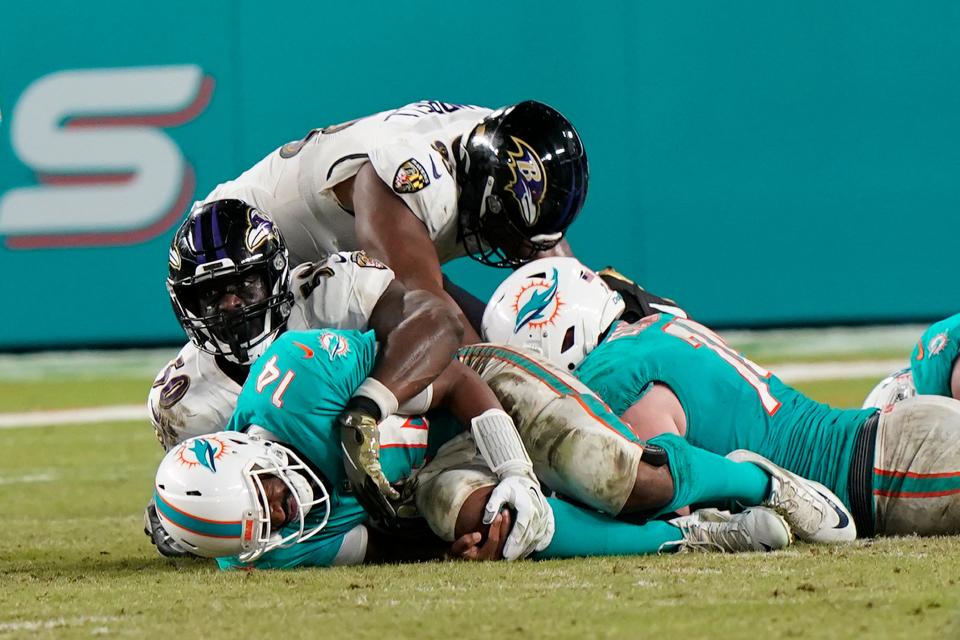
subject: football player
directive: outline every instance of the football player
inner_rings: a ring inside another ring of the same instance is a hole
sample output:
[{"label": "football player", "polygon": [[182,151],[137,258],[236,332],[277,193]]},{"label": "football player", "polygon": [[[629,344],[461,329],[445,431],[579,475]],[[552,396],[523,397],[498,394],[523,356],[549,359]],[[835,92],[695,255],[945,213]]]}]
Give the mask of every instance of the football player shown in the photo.
[{"label": "football player", "polygon": [[[571,123],[555,109],[534,100],[494,110],[480,107],[432,101],[422,101],[341,124],[310,131],[303,139],[281,146],[236,179],[217,186],[200,204],[208,204],[224,199],[238,199],[270,214],[286,237],[292,265],[312,261],[325,254],[360,249],[388,265],[407,288],[427,290],[446,299],[440,265],[464,254],[492,266],[515,266],[533,258],[537,253],[558,249],[564,233],[580,211],[587,193],[588,165],[583,143]],[[477,340],[476,332],[461,314],[468,344]]]},{"label": "football player", "polygon": [[[260,226],[270,220],[261,213],[238,202],[224,210],[218,203],[196,213],[195,218],[185,224],[175,241],[172,255],[171,296],[181,321],[194,341],[160,376],[151,395],[151,408],[161,433],[167,428],[173,432],[174,440],[184,436],[183,425],[196,424],[195,420],[200,414],[210,415],[208,432],[213,430],[234,402],[239,385],[226,374],[246,355],[259,354],[272,338],[270,332],[283,324],[266,316],[273,305],[234,283],[240,274],[232,273],[223,256],[236,251],[234,263],[255,271],[262,265],[276,263],[276,256],[263,251],[254,256],[245,254],[248,238],[260,238],[267,231]],[[365,256],[357,255],[355,260],[330,259],[324,270],[313,266],[298,269],[304,276],[293,290],[305,299],[296,299],[289,317],[292,324],[300,308],[304,325],[309,314],[315,319],[323,313],[347,315],[354,294],[334,295],[337,265],[343,265],[357,276],[365,269],[385,270],[381,264],[368,264]],[[490,497],[491,505],[508,502],[518,509],[516,521],[535,532],[538,521],[542,530],[550,514],[539,499],[530,504],[530,518],[523,512],[522,489],[525,482],[536,498],[539,490],[523,464],[493,467],[504,474],[496,486],[500,493]],[[192,288],[211,283],[227,286],[225,299],[231,304],[230,313],[219,311],[206,313],[197,306],[202,290]],[[641,480],[640,469],[669,482],[669,475],[645,462],[635,465],[626,485],[631,491],[647,486]],[[501,435],[501,449],[516,432],[502,414],[483,412],[487,419],[482,422],[492,430],[509,426]],[[332,300],[343,302],[339,306],[325,305],[310,307],[311,299],[321,291]],[[218,274],[198,281],[193,277],[197,271]],[[521,446],[515,442],[515,458],[525,457]],[[753,480],[766,485],[766,478],[753,473]],[[354,285],[350,279],[340,278],[339,283],[348,284],[348,292]],[[458,383],[452,387],[462,393],[470,389]],[[374,296],[368,300],[378,308],[382,302]],[[511,497],[500,488],[514,486]],[[275,229],[270,229],[275,241],[282,242]],[[240,364],[243,377],[247,374],[246,364]],[[342,320],[325,321],[340,327]],[[190,264],[184,263],[183,255],[190,256]],[[232,235],[239,239],[234,242],[226,241]],[[635,464],[640,456],[634,454],[631,459]],[[275,286],[260,287],[273,292]],[[153,527],[155,534],[163,528]],[[242,304],[232,298],[242,298]]]},{"label": "football player", "polygon": [[864,406],[882,408],[918,394],[927,395],[936,395],[960,399],[960,368],[957,363],[960,352],[960,313],[933,324],[925,330],[913,348],[910,359],[910,367],[896,372],[881,381],[870,393],[865,401]]},{"label": "football player", "polygon": [[651,316],[633,324],[617,320],[616,296],[588,269],[573,259],[553,259],[528,264],[509,277],[494,295],[483,320],[488,339],[534,348],[568,369],[593,390],[643,439],[663,432],[682,437],[699,447],[742,460],[756,460],[757,453],[801,476],[818,481],[836,493],[853,514],[860,536],[916,533],[922,535],[960,533],[960,403],[946,398],[919,395],[884,410],[840,410],[811,400],[729,347],[718,335],[694,321],[666,314]]},{"label": "football player", "polygon": [[[444,397],[466,424],[480,414],[474,428],[501,430],[507,418],[491,390],[469,369],[452,359],[461,337],[459,324],[449,307],[423,290],[411,291],[394,279],[392,270],[361,252],[334,252],[323,263],[302,263],[290,274],[284,239],[269,216],[239,200],[221,200],[195,209],[176,232],[170,249],[168,289],[177,318],[191,340],[155,379],[148,401],[151,418],[161,444],[167,449],[189,437],[223,430],[232,414],[250,368],[283,330],[325,326],[374,330],[380,345],[377,360],[368,377],[356,389],[340,416],[344,429],[343,451],[354,492],[374,514],[389,519],[396,517],[389,499],[399,497],[379,469],[377,421],[401,408],[409,412],[419,412],[432,405],[432,382],[442,373],[449,392]],[[511,468],[504,471],[491,507],[511,503],[525,529],[517,534],[547,537],[552,519],[536,478]],[[170,555],[178,552],[158,525],[155,508],[149,505],[144,525],[161,552]],[[499,436],[504,444],[523,450],[516,432]],[[510,540],[512,547],[526,549],[527,540]]]},{"label": "football player", "polygon": [[936,395],[960,399],[960,368],[957,363],[960,346],[957,341],[960,337],[960,313],[928,326],[912,350],[910,361],[913,385],[916,393],[926,395]]},{"label": "football player", "polygon": [[[342,491],[346,479],[340,459],[337,416],[376,361],[375,337],[369,332],[317,330],[283,333],[252,367],[227,431],[182,442],[162,462],[156,478],[156,501],[164,526],[178,542],[199,555],[217,557],[221,566],[292,567],[355,563],[373,557],[371,538],[383,541],[367,524],[367,516],[351,495]],[[423,419],[392,416],[381,424],[383,470],[394,483],[403,482],[404,497],[446,541],[452,540],[454,524],[471,519],[479,529],[482,512],[464,515],[468,494],[495,485],[500,468],[512,465],[530,467],[530,461],[503,459],[496,442],[441,418],[427,425]],[[734,516],[711,511],[664,522],[656,521],[640,526],[619,521],[551,497],[558,528],[548,547],[538,549],[537,558],[655,552],[660,549],[702,548],[731,551],[778,549],[790,542],[790,529],[774,511],[759,507]],[[682,500],[707,501],[738,499],[748,503],[768,490],[769,476],[755,465],[730,461],[680,443],[669,459],[685,482],[697,476],[712,476],[714,487],[680,491],[658,510],[666,514]],[[495,543],[510,512],[493,514],[489,536]],[[467,533],[460,548],[470,548],[476,534]],[[444,476],[461,473],[449,483]]]}]

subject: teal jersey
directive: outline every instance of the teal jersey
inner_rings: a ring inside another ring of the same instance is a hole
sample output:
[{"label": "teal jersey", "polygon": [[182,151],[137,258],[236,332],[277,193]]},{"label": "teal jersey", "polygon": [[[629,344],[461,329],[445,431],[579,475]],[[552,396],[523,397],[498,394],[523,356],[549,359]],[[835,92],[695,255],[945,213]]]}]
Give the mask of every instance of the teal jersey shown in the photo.
[{"label": "teal jersey", "polygon": [[916,394],[952,397],[951,380],[953,365],[960,353],[960,313],[933,324],[925,331],[913,349],[911,356],[911,368]]},{"label": "teal jersey", "polygon": [[[327,525],[314,537],[288,548],[271,551],[253,562],[258,567],[328,566],[334,561],[346,533],[367,521],[366,513],[349,491],[340,451],[340,437],[337,418],[355,391],[373,368],[377,349],[374,332],[322,329],[282,333],[252,367],[226,430],[243,431],[251,424],[264,428],[305,457],[326,482],[331,502],[331,512]],[[428,429],[426,420],[419,416],[382,424],[380,436],[382,469],[391,482],[401,481],[424,464],[427,455],[460,428],[440,420],[436,430]],[[219,560],[222,568],[245,566],[234,558]]]},{"label": "teal jersey", "polygon": [[857,436],[862,426],[876,410],[841,410],[817,402],[805,396],[732,349],[714,332],[693,321],[664,314],[646,318],[635,324],[616,323],[604,341],[588,355],[574,373],[598,394],[620,416],[643,396],[653,383],[666,384],[679,399],[687,419],[686,437],[692,445],[722,455],[741,448],[750,449],[803,476],[823,483],[849,505],[847,479]]}]

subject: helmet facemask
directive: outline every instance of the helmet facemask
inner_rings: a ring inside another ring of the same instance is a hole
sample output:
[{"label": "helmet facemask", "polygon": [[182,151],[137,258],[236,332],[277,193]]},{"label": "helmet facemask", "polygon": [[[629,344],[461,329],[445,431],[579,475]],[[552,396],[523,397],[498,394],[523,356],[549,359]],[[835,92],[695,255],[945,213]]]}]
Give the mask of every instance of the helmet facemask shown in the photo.
[{"label": "helmet facemask", "polygon": [[459,237],[468,255],[485,264],[498,267],[516,267],[534,259],[538,253],[553,248],[579,213],[586,195],[588,173],[586,156],[578,135],[566,119],[547,105],[529,101],[493,112],[477,125],[458,146],[457,180],[459,189]]},{"label": "helmet facemask", "polygon": [[189,215],[177,231],[171,244],[167,286],[175,314],[191,341],[201,350],[242,365],[250,364],[264,352],[285,325],[292,308],[287,251],[281,235],[267,214],[239,200],[219,200],[197,206]]},{"label": "helmet facemask", "polygon": [[[317,534],[327,523],[330,512],[329,495],[324,484],[308,466],[290,450],[272,443],[264,443],[275,448],[274,454],[282,454],[280,464],[270,464],[272,459],[257,458],[250,461],[244,471],[244,482],[251,494],[257,497],[257,509],[255,514],[251,508],[249,513],[253,534],[249,540],[245,537],[242,543],[244,550],[238,557],[243,562],[249,562],[272,550],[292,546]],[[263,480],[267,477],[275,477],[283,482],[295,504],[294,511],[280,528],[275,531],[271,522],[269,502]],[[316,505],[324,505],[326,511],[318,524],[307,529],[306,517]],[[289,533],[283,534],[283,530],[292,529]]]},{"label": "helmet facemask", "polygon": [[[289,275],[285,267],[281,277],[275,278],[271,285],[269,275],[264,265],[255,265],[240,271],[233,270],[231,265],[224,265],[219,273],[206,279],[199,277],[192,283],[167,284],[171,298],[188,336],[202,350],[215,355],[219,355],[239,364],[249,364],[262,354],[286,323],[292,303],[292,295],[288,290]],[[231,294],[243,303],[234,309],[222,309],[219,305],[220,298]]]}]

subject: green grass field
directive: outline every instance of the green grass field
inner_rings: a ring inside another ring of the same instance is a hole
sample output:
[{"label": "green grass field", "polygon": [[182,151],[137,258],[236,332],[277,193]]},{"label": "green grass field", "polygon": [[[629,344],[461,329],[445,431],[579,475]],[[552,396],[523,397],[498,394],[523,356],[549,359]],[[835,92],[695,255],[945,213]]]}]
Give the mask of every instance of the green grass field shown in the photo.
[{"label": "green grass field", "polygon": [[[141,515],[161,453],[147,422],[0,429],[0,524],[0,637],[127,637],[222,638],[279,637],[364,638],[647,638],[960,638],[957,603],[960,598],[960,539],[883,539],[836,549],[798,544],[780,553],[729,556],[711,554],[477,565],[442,563],[278,572],[220,573],[204,561],[167,561],[158,557],[141,532]],[[4,411],[142,402],[149,378],[89,379],[79,383],[55,376],[44,380],[0,382],[0,408]],[[815,397],[848,406],[857,405],[874,380],[844,380],[797,385]]]}]

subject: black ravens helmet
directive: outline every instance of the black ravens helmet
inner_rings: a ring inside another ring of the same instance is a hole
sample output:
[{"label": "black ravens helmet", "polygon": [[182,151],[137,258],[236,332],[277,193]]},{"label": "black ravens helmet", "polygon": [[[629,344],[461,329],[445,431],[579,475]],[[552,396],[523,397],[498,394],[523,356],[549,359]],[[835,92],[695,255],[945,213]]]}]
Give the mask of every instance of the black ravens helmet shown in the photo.
[{"label": "black ravens helmet", "polygon": [[171,243],[167,287],[176,316],[192,342],[202,350],[240,364],[249,364],[267,348],[276,334],[285,326],[292,305],[287,250],[278,229],[267,214],[239,200],[213,201],[194,209],[178,229]]},{"label": "black ravens helmet", "polygon": [[460,238],[468,254],[484,264],[501,267],[516,266],[535,258],[536,252],[549,249],[558,243],[581,209],[587,193],[588,177],[587,157],[580,137],[570,122],[549,105],[534,101],[526,101],[493,112],[476,126],[460,145],[458,170]]}]

